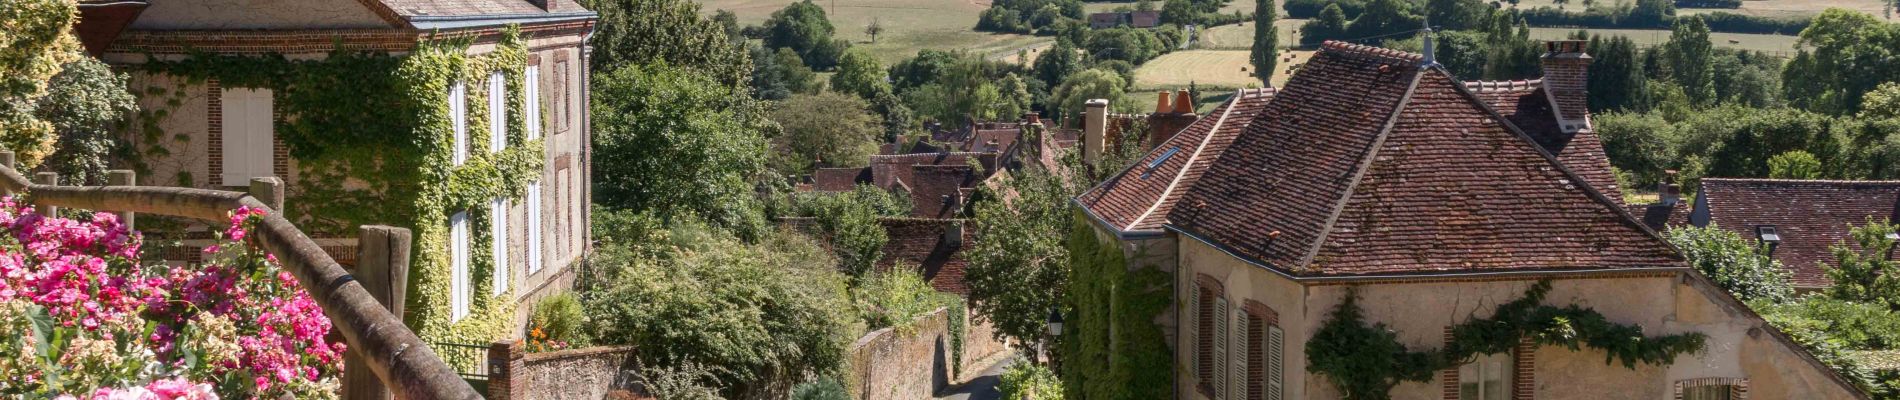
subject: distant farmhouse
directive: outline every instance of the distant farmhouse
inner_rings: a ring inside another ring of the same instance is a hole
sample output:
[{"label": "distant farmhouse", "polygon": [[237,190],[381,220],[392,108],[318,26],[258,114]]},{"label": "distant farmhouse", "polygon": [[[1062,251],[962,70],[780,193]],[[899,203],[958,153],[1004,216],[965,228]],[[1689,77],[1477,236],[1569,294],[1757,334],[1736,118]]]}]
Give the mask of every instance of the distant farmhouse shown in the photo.
[{"label": "distant farmhouse", "polygon": [[[91,52],[129,75],[143,111],[125,138],[133,150],[124,164],[137,167],[140,184],[220,189],[249,186],[258,178],[282,180],[287,194],[285,212],[347,264],[354,257],[356,226],[378,224],[409,228],[415,236],[404,319],[427,340],[479,344],[522,336],[529,302],[572,285],[573,266],[588,251],[589,135],[586,37],[598,16],[571,0],[166,0],[162,1],[89,1],[78,31]],[[186,240],[209,237],[203,227],[184,227]]]},{"label": "distant farmhouse", "polygon": [[[1114,329],[1077,333],[1078,346],[1104,346],[1118,356],[1142,345],[1169,348],[1174,367],[1127,366],[1131,374],[1171,374],[1175,399],[1325,399],[1345,396],[1321,369],[1342,364],[1310,349],[1335,350],[1340,330],[1327,331],[1344,303],[1353,301],[1362,325],[1411,351],[1462,349],[1473,352],[1418,382],[1393,380],[1392,398],[1501,399],[1675,398],[1680,399],[1848,399],[1867,396],[1692,267],[1668,243],[1626,209],[1585,107],[1588,57],[1584,41],[1547,42],[1542,79],[1506,82],[1459,82],[1427,55],[1328,41],[1282,89],[1243,90],[1111,178],[1075,199],[1101,247],[1119,253],[1097,271],[1157,271],[1173,283],[1161,286],[1128,279],[1105,284],[1118,290],[1070,295],[1101,302],[1109,311],[1076,311],[1115,318]],[[1699,336],[1708,341],[1695,351],[1669,353],[1652,362],[1606,362],[1619,349],[1545,344],[1532,336],[1486,337],[1458,326],[1502,312],[1500,305],[1525,298],[1539,287],[1549,290],[1531,306],[1577,307],[1600,315],[1601,323],[1635,327],[1644,342]],[[1156,315],[1130,315],[1115,306],[1154,301],[1170,304]],[[1152,343],[1126,343],[1131,338],[1149,338],[1119,321],[1153,322],[1159,331]],[[1084,135],[1082,149],[1106,147],[1103,136]],[[1709,200],[1719,205],[1723,182],[1715,181]]]},{"label": "distant farmhouse", "polygon": [[1118,26],[1126,26],[1136,28],[1152,28],[1159,25],[1159,11],[1130,11],[1128,12],[1113,12],[1091,13],[1088,18],[1091,29],[1101,29],[1114,28]]}]

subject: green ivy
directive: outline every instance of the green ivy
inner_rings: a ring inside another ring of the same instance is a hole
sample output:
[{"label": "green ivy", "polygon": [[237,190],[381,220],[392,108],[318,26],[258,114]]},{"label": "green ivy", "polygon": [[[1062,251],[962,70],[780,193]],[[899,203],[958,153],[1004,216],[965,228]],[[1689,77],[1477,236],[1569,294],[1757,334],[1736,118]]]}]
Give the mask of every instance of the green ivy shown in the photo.
[{"label": "green ivy", "polygon": [[[489,296],[494,267],[488,245],[471,245],[470,316],[449,323],[449,216],[467,210],[472,244],[489,243],[489,198],[521,198],[528,183],[538,179],[545,162],[543,141],[527,137],[522,90],[528,51],[516,26],[508,27],[492,53],[467,55],[470,40],[424,40],[411,54],[400,55],[340,49],[321,59],[290,59],[280,54],[252,56],[193,53],[180,60],[153,60],[139,67],[148,72],[179,76],[194,84],[216,78],[222,87],[271,88],[276,107],[283,115],[274,128],[298,162],[299,177],[285,211],[312,234],[350,234],[357,225],[382,224],[411,228],[416,238],[406,322],[431,341],[482,343],[507,334],[514,318],[514,292]],[[462,81],[466,90],[468,159],[460,166],[453,165],[453,122],[449,115],[448,93],[451,83]],[[498,70],[504,80],[506,110],[488,110],[486,80]],[[485,150],[490,136],[489,118],[507,118],[507,148],[492,154]]]},{"label": "green ivy", "polygon": [[1479,355],[1508,352],[1526,338],[1539,345],[1560,346],[1573,350],[1586,346],[1606,352],[1606,364],[1620,362],[1624,367],[1634,369],[1637,363],[1668,366],[1679,355],[1704,349],[1707,337],[1699,332],[1647,337],[1639,326],[1614,323],[1592,309],[1571,305],[1560,308],[1541,304],[1552,287],[1549,279],[1532,284],[1523,298],[1500,305],[1490,318],[1470,320],[1452,327],[1452,338],[1443,350],[1411,351],[1397,341],[1396,334],[1381,323],[1365,324],[1363,311],[1358,307],[1356,289],[1349,289],[1346,297],[1306,345],[1309,372],[1322,374],[1352,399],[1387,399],[1391,388],[1402,381],[1429,382],[1435,371],[1456,367]]},{"label": "green ivy", "polygon": [[1173,288],[1171,275],[1152,266],[1145,266],[1130,272],[1128,260],[1115,242],[1102,240],[1079,210],[1072,220],[1068,243],[1071,265],[1068,288],[1070,312],[1066,318],[1064,335],[1058,348],[1061,352],[1060,371],[1066,397],[1088,399],[1153,399],[1170,397],[1173,386],[1173,369],[1153,367],[1172,364],[1172,357],[1162,328],[1153,323],[1154,318],[1167,310],[1171,303]]}]

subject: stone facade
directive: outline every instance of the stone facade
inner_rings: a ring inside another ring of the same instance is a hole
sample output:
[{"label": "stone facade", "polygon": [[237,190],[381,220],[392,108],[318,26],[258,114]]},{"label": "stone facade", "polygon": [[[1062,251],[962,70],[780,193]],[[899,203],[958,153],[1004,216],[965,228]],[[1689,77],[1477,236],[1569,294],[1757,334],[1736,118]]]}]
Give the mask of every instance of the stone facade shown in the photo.
[{"label": "stone facade", "polygon": [[[996,356],[1007,350],[1007,346],[993,338],[990,326],[970,318],[966,333],[960,366],[951,367],[959,358],[954,357],[947,309],[940,309],[921,318],[903,330],[886,328],[868,333],[853,343],[847,353],[852,373],[846,387],[857,400],[900,400],[932,398],[939,391],[967,376],[977,374]],[[957,376],[960,370],[964,376]]]}]

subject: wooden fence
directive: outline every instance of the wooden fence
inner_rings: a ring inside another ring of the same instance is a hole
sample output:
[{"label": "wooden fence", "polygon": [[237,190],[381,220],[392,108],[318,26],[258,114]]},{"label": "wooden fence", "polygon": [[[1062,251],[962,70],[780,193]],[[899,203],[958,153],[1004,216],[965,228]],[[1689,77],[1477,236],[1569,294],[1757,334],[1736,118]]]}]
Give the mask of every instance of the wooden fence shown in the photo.
[{"label": "wooden fence", "polygon": [[[13,195],[26,195],[25,201],[40,208],[42,214],[52,215],[61,207],[136,214],[144,213],[213,221],[225,220],[229,211],[245,206],[269,210],[253,233],[321,307],[354,354],[345,381],[362,381],[362,370],[367,369],[382,386],[394,390],[397,398],[474,400],[483,398],[391,311],[400,309],[403,298],[378,298],[365,286],[373,286],[386,297],[404,287],[410,239],[407,229],[364,226],[363,257],[392,269],[359,272],[361,279],[347,271],[317,243],[276,211],[283,205],[283,182],[276,178],[253,179],[250,193],[190,188],[139,186],[109,178],[118,186],[59,186],[56,173],[36,173],[37,184],[15,169],[15,154],[0,150],[0,191]],[[350,395],[355,398],[372,396]]]}]

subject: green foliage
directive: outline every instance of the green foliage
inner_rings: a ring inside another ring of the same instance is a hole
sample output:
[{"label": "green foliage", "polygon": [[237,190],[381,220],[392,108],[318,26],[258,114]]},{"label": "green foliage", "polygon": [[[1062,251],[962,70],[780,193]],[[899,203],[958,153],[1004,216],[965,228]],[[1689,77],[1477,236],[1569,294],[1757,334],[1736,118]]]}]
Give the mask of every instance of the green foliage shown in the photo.
[{"label": "green foliage", "polygon": [[1113,60],[1124,61],[1134,65],[1138,65],[1173,50],[1173,46],[1163,41],[1156,34],[1155,30],[1124,27],[1093,30],[1083,44],[1083,49],[1088,55],[1088,59],[1094,62]]},{"label": "green foliage", "polygon": [[[1801,346],[1817,359],[1875,398],[1888,398],[1900,392],[1900,375],[1892,371],[1874,371],[1849,354],[1853,349],[1847,346],[1847,341],[1838,338],[1829,330],[1839,328],[1858,328],[1858,324],[1830,324],[1826,321],[1818,321],[1813,318],[1825,315],[1829,317],[1854,317],[1852,310],[1842,314],[1833,314],[1829,311],[1816,311],[1809,315],[1808,305],[1802,304],[1781,307],[1760,303],[1750,305],[1761,312],[1763,318],[1778,330],[1786,334],[1797,344]],[[1829,307],[1821,306],[1815,308],[1824,309]]]},{"label": "green foliage", "polygon": [[[1802,30],[1800,44],[1813,50],[1811,57],[1805,51],[1789,64],[1783,76],[1788,78],[1788,97],[1799,106],[1835,115],[1847,115],[1859,111],[1865,95],[1900,73],[1900,23],[1883,22],[1866,13],[1837,8],[1827,10],[1815,17],[1807,29]],[[1799,78],[1803,84],[1795,85]]]},{"label": "green foliage", "polygon": [[1143,265],[1131,272],[1129,262],[1115,239],[1102,239],[1081,211],[1073,211],[1066,245],[1070,256],[1069,297],[1063,338],[1057,350],[1062,361],[1059,368],[1067,397],[1089,399],[1153,399],[1169,397],[1173,386],[1173,369],[1152,367],[1172,364],[1172,355],[1164,331],[1152,321],[1172,304],[1173,277],[1151,265]]},{"label": "green foliage", "polygon": [[645,66],[625,66],[595,78],[593,95],[595,202],[613,208],[650,210],[664,219],[695,215],[750,239],[767,231],[754,194],[754,180],[765,171],[765,158],[768,153],[764,132],[774,127],[763,116],[763,107],[736,91],[718,84],[709,76],[663,65]]},{"label": "green foliage", "polygon": [[1589,53],[1597,60],[1591,64],[1587,85],[1590,109],[1597,112],[1635,109],[1647,103],[1646,91],[1648,76],[1643,72],[1644,62],[1633,40],[1626,36],[1611,36],[1606,38],[1600,35],[1590,35]]},{"label": "green foliage", "polygon": [[1001,394],[1001,398],[1007,400],[1060,400],[1064,398],[1062,383],[1054,373],[1046,367],[1023,361],[1019,361],[1008,367],[1000,378],[996,388]]},{"label": "green foliage", "polygon": [[662,364],[657,365],[641,362],[640,367],[635,370],[635,375],[640,379],[648,393],[659,399],[666,400],[724,400],[714,385],[717,378],[715,374],[716,368],[690,362],[676,365]]},{"label": "green foliage", "polygon": [[1059,40],[1056,44],[1035,59],[1032,76],[1043,82],[1046,86],[1053,87],[1060,84],[1071,74],[1081,70],[1082,60],[1077,48],[1066,40]]},{"label": "green foliage", "polygon": [[1707,227],[1675,226],[1665,232],[1666,239],[1683,254],[1691,265],[1708,277],[1718,286],[1744,301],[1761,300],[1776,302],[1788,300],[1794,296],[1790,272],[1778,261],[1765,255],[1758,246],[1732,231],[1711,225]]},{"label": "green foliage", "polygon": [[835,66],[848,47],[848,43],[833,38],[835,28],[827,18],[825,10],[810,0],[791,3],[784,8],[773,13],[763,24],[764,33],[763,42],[764,47],[774,49],[786,48],[792,50],[801,56],[807,64],[818,70],[827,70]]},{"label": "green foliage", "polygon": [[538,329],[545,340],[563,342],[572,348],[586,347],[590,341],[583,329],[586,319],[579,298],[570,291],[542,298],[534,304],[530,317],[531,330]]},{"label": "green foliage", "polygon": [[701,17],[698,3],[684,0],[581,0],[585,7],[598,13],[599,17],[590,45],[595,49],[589,58],[595,75],[603,75],[623,66],[646,65],[661,63],[705,75],[715,82],[733,88],[744,87],[751,66],[746,49],[727,35],[727,29],[718,22]]},{"label": "green foliage", "polygon": [[1064,115],[1074,115],[1083,112],[1087,101],[1093,99],[1107,99],[1112,105],[1121,103],[1128,83],[1118,73],[1104,69],[1089,69],[1072,74],[1053,90],[1050,100],[1054,112]]},{"label": "green foliage", "polygon": [[830,78],[830,87],[832,91],[855,95],[865,99],[873,99],[881,94],[890,92],[892,88],[885,80],[885,72],[883,68],[868,52],[860,50],[854,50],[846,52],[839,64],[838,72]]},{"label": "green foliage", "polygon": [[980,14],[975,29],[979,31],[1017,33],[1031,33],[1046,34],[1060,29],[1066,25],[1081,25],[1087,27],[1079,20],[1085,17],[1082,2],[1078,0],[1002,0],[990,2],[990,7]]},{"label": "green foliage", "polygon": [[962,51],[921,50],[916,57],[898,62],[891,67],[890,76],[897,93],[919,118],[955,125],[976,121],[991,121],[1019,116],[1023,110],[1017,107],[1033,103],[1033,99],[1026,98],[1028,85],[1004,88],[1005,81],[1012,75],[1026,73],[1021,65],[986,59],[982,56]]},{"label": "green foliage", "polygon": [[1346,28],[1351,23],[1338,3],[1326,5],[1316,17],[1303,24],[1299,30],[1301,34],[1300,45],[1305,46],[1315,46],[1326,40],[1347,38]]},{"label": "green foliage", "polygon": [[1830,340],[1845,349],[1864,350],[1883,350],[1900,348],[1900,314],[1882,304],[1848,301],[1825,296],[1812,295],[1788,302],[1750,301],[1750,307],[1777,325],[1797,325],[1803,327],[1794,330],[1815,330],[1829,333]]},{"label": "green foliage", "polygon": [[1256,0],[1255,18],[1253,22],[1255,26],[1254,41],[1252,45],[1250,56],[1250,62],[1257,77],[1261,79],[1263,87],[1271,86],[1270,80],[1277,67],[1279,56],[1279,41],[1277,36],[1278,30],[1273,24],[1277,19],[1278,6],[1274,0]]},{"label": "green foliage", "polygon": [[1820,161],[1811,154],[1800,150],[1794,150],[1776,155],[1768,160],[1769,168],[1769,178],[1780,179],[1819,179],[1822,175]]},{"label": "green foliage", "polygon": [[1692,16],[1676,20],[1669,40],[1665,45],[1669,70],[1673,81],[1684,88],[1690,98],[1700,104],[1710,104],[1716,99],[1712,58],[1713,46],[1709,39],[1709,30],[1706,24],[1700,17]]},{"label": "green foliage", "polygon": [[68,0],[23,0],[0,3],[0,146],[15,152],[22,171],[33,168],[52,151],[57,135],[52,124],[33,115],[36,101],[46,94],[47,82],[67,63],[81,58],[79,42],[69,33],[78,18],[75,2]]},{"label": "green foliage", "polygon": [[753,68],[750,83],[755,98],[766,100],[781,100],[799,94],[813,94],[823,90],[822,82],[818,81],[816,73],[806,66],[800,57],[788,48],[779,48],[776,52],[762,47],[752,47]]},{"label": "green foliage", "polygon": [[1900,310],[1900,264],[1889,257],[1896,241],[1887,237],[1896,232],[1896,226],[1885,220],[1875,220],[1870,217],[1865,225],[1853,227],[1850,231],[1851,242],[1837,243],[1829,248],[1839,262],[1835,267],[1826,269],[1827,276],[1834,284],[1826,290],[1829,296],[1848,301],[1882,304],[1892,309]]},{"label": "green foliage", "polygon": [[1700,351],[1706,346],[1707,336],[1697,332],[1651,337],[1644,336],[1641,326],[1617,324],[1591,309],[1572,305],[1560,308],[1541,304],[1551,288],[1550,280],[1540,280],[1527,290],[1524,297],[1498,306],[1490,318],[1468,320],[1453,326],[1447,346],[1440,350],[1410,351],[1397,341],[1396,334],[1381,323],[1365,324],[1363,312],[1357,304],[1356,289],[1351,289],[1307,344],[1308,372],[1323,374],[1351,399],[1390,399],[1390,388],[1403,381],[1429,382],[1436,371],[1455,367],[1478,355],[1507,352],[1527,338],[1540,345],[1562,346],[1574,351],[1586,346],[1606,352],[1605,363],[1620,362],[1624,367],[1634,369],[1636,364],[1667,365],[1683,354]]},{"label": "green foliage", "polygon": [[918,266],[899,264],[887,271],[873,272],[866,275],[853,292],[857,310],[866,323],[869,330],[892,327],[901,332],[908,332],[914,323],[923,316],[950,303],[960,303],[961,299],[955,295],[936,291],[919,275]]},{"label": "green foliage", "polygon": [[816,381],[803,383],[793,388],[791,400],[849,400],[849,396],[844,386],[835,379],[831,378],[822,378]]},{"label": "green foliage", "polygon": [[908,216],[912,202],[908,199],[871,185],[859,184],[854,191],[843,193],[808,192],[788,195],[773,205],[775,216],[810,217],[814,219],[816,229],[813,233],[825,240],[838,259],[840,269],[856,277],[863,277],[883,256],[882,250],[888,239],[885,229],[876,219],[880,217]]},{"label": "green foliage", "polygon": [[855,167],[869,165],[869,155],[876,153],[878,140],[882,132],[880,118],[869,110],[866,101],[856,96],[834,92],[826,92],[812,95],[797,95],[774,104],[769,117],[781,126],[782,134],[773,140],[774,156],[772,162],[775,170],[781,175],[802,175],[810,173],[815,166],[836,167]]},{"label": "green foliage", "polygon": [[768,393],[782,393],[804,377],[838,372],[843,367],[845,346],[862,331],[852,310],[845,277],[830,267],[835,263],[818,244],[794,233],[780,231],[753,245],[696,220],[674,219],[671,226],[640,228],[643,237],[629,242],[603,243],[582,277],[593,282],[581,298],[598,343],[637,346],[648,365],[705,365],[712,375],[706,384],[733,398],[756,398]]},{"label": "green foliage", "polygon": [[1900,82],[1890,82],[1881,84],[1874,90],[1867,93],[1863,98],[1860,117],[1866,119],[1895,119],[1900,118]]},{"label": "green foliage", "polygon": [[1070,222],[1069,198],[1080,192],[1050,171],[1032,167],[1014,171],[1000,186],[982,188],[985,197],[996,199],[1011,198],[1010,202],[992,201],[975,203],[975,242],[966,250],[969,260],[965,274],[971,301],[977,311],[993,324],[998,338],[1014,338],[1020,343],[1038,343],[1043,337],[1047,318],[1051,310],[1063,305],[1070,274],[1064,235]]},{"label": "green foliage", "polygon": [[126,116],[136,111],[138,107],[135,97],[127,91],[127,76],[114,72],[104,63],[90,57],[85,57],[65,65],[62,71],[53,77],[46,96],[40,98],[34,113],[40,119],[51,123],[58,135],[57,150],[46,159],[46,166],[59,173],[68,184],[93,185],[104,184],[108,156],[116,149],[112,130],[124,122]]},{"label": "green foliage", "polygon": [[[1900,122],[1839,117],[1788,108],[1763,109],[1727,105],[1700,111],[1660,109],[1644,114],[1605,113],[1595,120],[1612,165],[1629,172],[1641,185],[1651,185],[1660,180],[1664,169],[1681,170],[1689,191],[1693,191],[1693,179],[1703,176],[1741,177],[1767,177],[1771,174],[1770,156],[1795,151],[1810,153],[1820,164],[1818,178],[1839,179],[1890,179],[1896,175],[1895,162],[1900,160],[1899,138],[1890,139]],[[1663,97],[1677,96],[1667,91],[1661,91]]]}]

